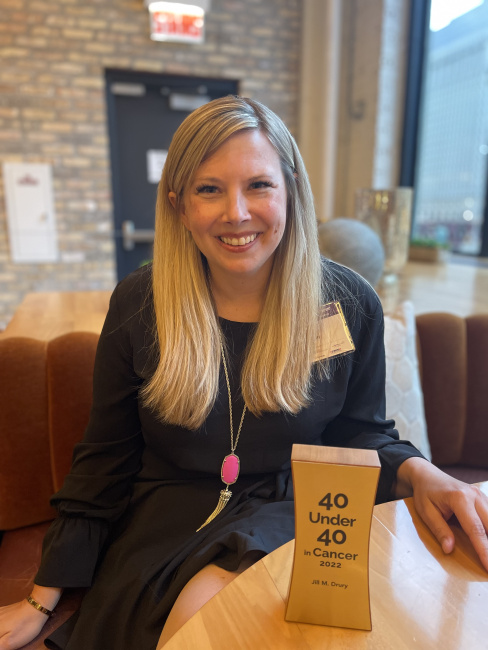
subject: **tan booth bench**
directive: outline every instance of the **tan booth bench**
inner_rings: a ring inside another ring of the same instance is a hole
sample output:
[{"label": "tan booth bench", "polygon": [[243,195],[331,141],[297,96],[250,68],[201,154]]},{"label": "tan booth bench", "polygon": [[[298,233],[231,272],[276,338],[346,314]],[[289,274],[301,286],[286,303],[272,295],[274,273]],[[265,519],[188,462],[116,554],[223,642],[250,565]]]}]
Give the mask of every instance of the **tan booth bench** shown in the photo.
[{"label": "tan booth bench", "polygon": [[[93,366],[98,334],[75,332],[47,341],[24,338],[8,338],[0,341],[0,531],[4,531],[0,547],[0,605],[8,604],[29,595],[39,562],[43,535],[55,514],[48,499],[61,485],[70,465],[73,446],[82,436],[89,417]],[[417,317],[418,349],[428,434],[434,463],[452,474],[469,482],[488,480],[488,314],[461,318],[448,314],[425,314]],[[25,648],[44,648],[42,640],[52,628],[58,626],[79,606],[82,591],[68,590],[40,636]]]}]

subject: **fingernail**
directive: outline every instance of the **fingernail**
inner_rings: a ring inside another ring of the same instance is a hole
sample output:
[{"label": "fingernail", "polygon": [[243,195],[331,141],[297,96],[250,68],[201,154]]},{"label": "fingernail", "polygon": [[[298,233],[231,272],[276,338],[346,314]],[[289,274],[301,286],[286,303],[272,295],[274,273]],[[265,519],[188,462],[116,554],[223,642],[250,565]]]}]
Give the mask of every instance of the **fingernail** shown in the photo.
[{"label": "fingernail", "polygon": [[441,546],[444,553],[450,553],[452,549],[448,538],[443,538],[441,541]]}]

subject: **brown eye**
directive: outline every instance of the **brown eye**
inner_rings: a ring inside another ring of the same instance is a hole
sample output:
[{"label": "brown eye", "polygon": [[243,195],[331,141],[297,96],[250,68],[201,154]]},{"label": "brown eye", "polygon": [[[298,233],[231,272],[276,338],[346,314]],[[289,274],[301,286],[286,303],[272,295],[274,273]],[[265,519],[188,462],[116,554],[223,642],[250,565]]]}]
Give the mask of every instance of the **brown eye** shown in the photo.
[{"label": "brown eye", "polygon": [[262,189],[264,188],[273,187],[272,183],[268,181],[256,181],[252,183],[251,184],[251,189]]},{"label": "brown eye", "polygon": [[196,188],[196,190],[197,194],[211,194],[215,193],[219,190],[216,186],[212,185],[202,185]]}]

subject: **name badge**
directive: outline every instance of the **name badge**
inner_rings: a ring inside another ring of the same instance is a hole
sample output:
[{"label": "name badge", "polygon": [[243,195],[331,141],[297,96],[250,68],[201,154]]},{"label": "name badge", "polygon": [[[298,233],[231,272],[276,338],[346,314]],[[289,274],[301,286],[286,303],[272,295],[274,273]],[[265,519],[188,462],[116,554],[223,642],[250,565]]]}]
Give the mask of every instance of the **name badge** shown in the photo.
[{"label": "name badge", "polygon": [[338,301],[327,303],[321,307],[319,334],[317,340],[317,344],[316,355],[314,361],[318,361],[329,358],[348,353],[355,350],[355,346],[344,316],[340,303]]}]

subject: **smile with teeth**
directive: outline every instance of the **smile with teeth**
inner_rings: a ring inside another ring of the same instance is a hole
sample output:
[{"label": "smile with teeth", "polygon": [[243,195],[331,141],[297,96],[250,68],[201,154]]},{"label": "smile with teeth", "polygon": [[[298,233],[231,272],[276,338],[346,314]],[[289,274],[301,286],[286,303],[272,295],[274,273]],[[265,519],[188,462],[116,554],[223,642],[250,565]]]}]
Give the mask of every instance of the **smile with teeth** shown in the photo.
[{"label": "smile with teeth", "polygon": [[243,246],[252,242],[256,239],[257,235],[256,233],[245,237],[235,238],[237,237],[229,238],[222,236],[218,238],[224,243],[228,245],[235,246]]}]

